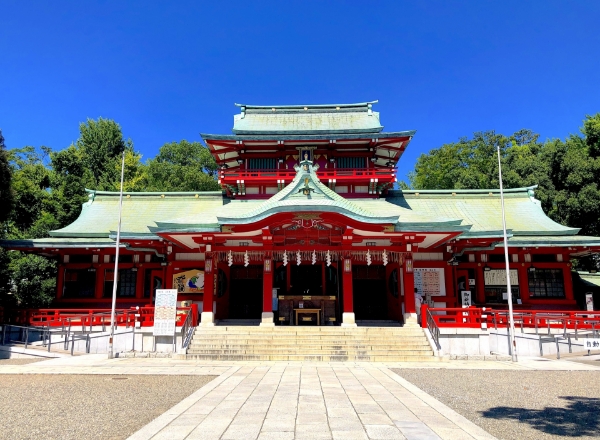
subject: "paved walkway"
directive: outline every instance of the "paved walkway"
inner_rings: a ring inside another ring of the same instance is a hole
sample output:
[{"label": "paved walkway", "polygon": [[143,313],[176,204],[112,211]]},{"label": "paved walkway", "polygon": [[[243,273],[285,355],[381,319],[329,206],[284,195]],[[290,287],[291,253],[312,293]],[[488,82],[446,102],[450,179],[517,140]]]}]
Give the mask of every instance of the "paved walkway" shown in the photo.
[{"label": "paved walkway", "polygon": [[600,367],[565,361],[557,361],[539,358],[523,358],[519,363],[480,361],[460,361],[421,363],[312,363],[270,362],[195,362],[166,359],[106,359],[106,355],[89,355],[70,358],[53,359],[28,365],[0,365],[0,374],[159,374],[215,374],[219,377],[195,392],[131,436],[130,439],[311,439],[494,439],[487,432],[392,372],[389,368],[459,368],[482,369],[567,370],[600,370]]}]

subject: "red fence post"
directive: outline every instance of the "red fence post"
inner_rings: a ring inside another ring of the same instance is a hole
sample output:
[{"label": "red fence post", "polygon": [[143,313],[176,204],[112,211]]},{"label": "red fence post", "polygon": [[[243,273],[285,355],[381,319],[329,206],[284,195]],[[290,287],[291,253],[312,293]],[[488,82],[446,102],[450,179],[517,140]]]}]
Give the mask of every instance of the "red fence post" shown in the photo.
[{"label": "red fence post", "polygon": [[420,311],[421,321],[421,327],[423,328],[427,328],[427,315],[428,305],[424,303],[420,305],[421,309]]},{"label": "red fence post", "polygon": [[196,303],[192,303],[190,311],[187,313],[192,313],[192,324],[194,327],[198,326],[198,306]]}]

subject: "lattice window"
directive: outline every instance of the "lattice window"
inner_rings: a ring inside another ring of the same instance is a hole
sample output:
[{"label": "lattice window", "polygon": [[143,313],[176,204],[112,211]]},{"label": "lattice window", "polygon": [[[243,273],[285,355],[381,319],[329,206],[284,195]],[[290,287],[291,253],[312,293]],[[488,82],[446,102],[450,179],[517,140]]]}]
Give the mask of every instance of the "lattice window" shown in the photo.
[{"label": "lattice window", "polygon": [[[135,297],[136,291],[137,271],[133,271],[132,269],[122,269],[118,271],[117,288],[117,297]],[[104,285],[104,297],[112,297],[114,271],[110,269],[105,270]]]},{"label": "lattice window", "polygon": [[337,168],[348,169],[362,169],[366,168],[366,158],[362,157],[338,157],[336,160],[336,164]]},{"label": "lattice window", "polygon": [[65,269],[64,285],[63,290],[63,296],[66,298],[87,298],[94,297],[95,291],[96,271],[91,271],[87,269]]},{"label": "lattice window", "polygon": [[537,269],[534,271],[528,271],[528,277],[530,296],[533,297],[565,297],[564,281],[563,276],[563,269]]},{"label": "lattice window", "polygon": [[248,160],[248,169],[255,170],[272,170],[277,169],[277,159],[273,158],[252,158]]}]

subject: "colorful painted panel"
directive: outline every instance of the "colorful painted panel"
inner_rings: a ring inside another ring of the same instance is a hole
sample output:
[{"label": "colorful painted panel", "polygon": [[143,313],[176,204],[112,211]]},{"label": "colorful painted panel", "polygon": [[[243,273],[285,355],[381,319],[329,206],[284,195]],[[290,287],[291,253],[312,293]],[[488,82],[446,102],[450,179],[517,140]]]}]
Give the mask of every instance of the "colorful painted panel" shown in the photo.
[{"label": "colorful painted panel", "polygon": [[177,290],[179,294],[204,293],[204,270],[193,269],[183,272],[175,273],[173,276],[173,288]]}]

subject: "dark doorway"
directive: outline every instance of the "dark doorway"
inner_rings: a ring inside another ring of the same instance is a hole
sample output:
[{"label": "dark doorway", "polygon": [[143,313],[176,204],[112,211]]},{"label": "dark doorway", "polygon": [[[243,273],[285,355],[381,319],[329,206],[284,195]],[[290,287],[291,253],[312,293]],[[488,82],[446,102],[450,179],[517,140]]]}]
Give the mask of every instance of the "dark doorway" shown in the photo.
[{"label": "dark doorway", "polygon": [[291,267],[291,283],[290,294],[295,295],[323,295],[322,264],[316,264],[314,265],[295,265]]},{"label": "dark doorway", "polygon": [[262,265],[256,266],[232,266],[230,274],[230,289],[229,312],[229,319],[260,319],[262,312],[263,271]]},{"label": "dark doorway", "polygon": [[352,267],[353,275],[353,288],[354,310],[356,320],[385,320],[389,319],[388,314],[386,296],[387,294],[385,272],[385,267],[381,265],[374,265],[368,266],[356,265]]}]

